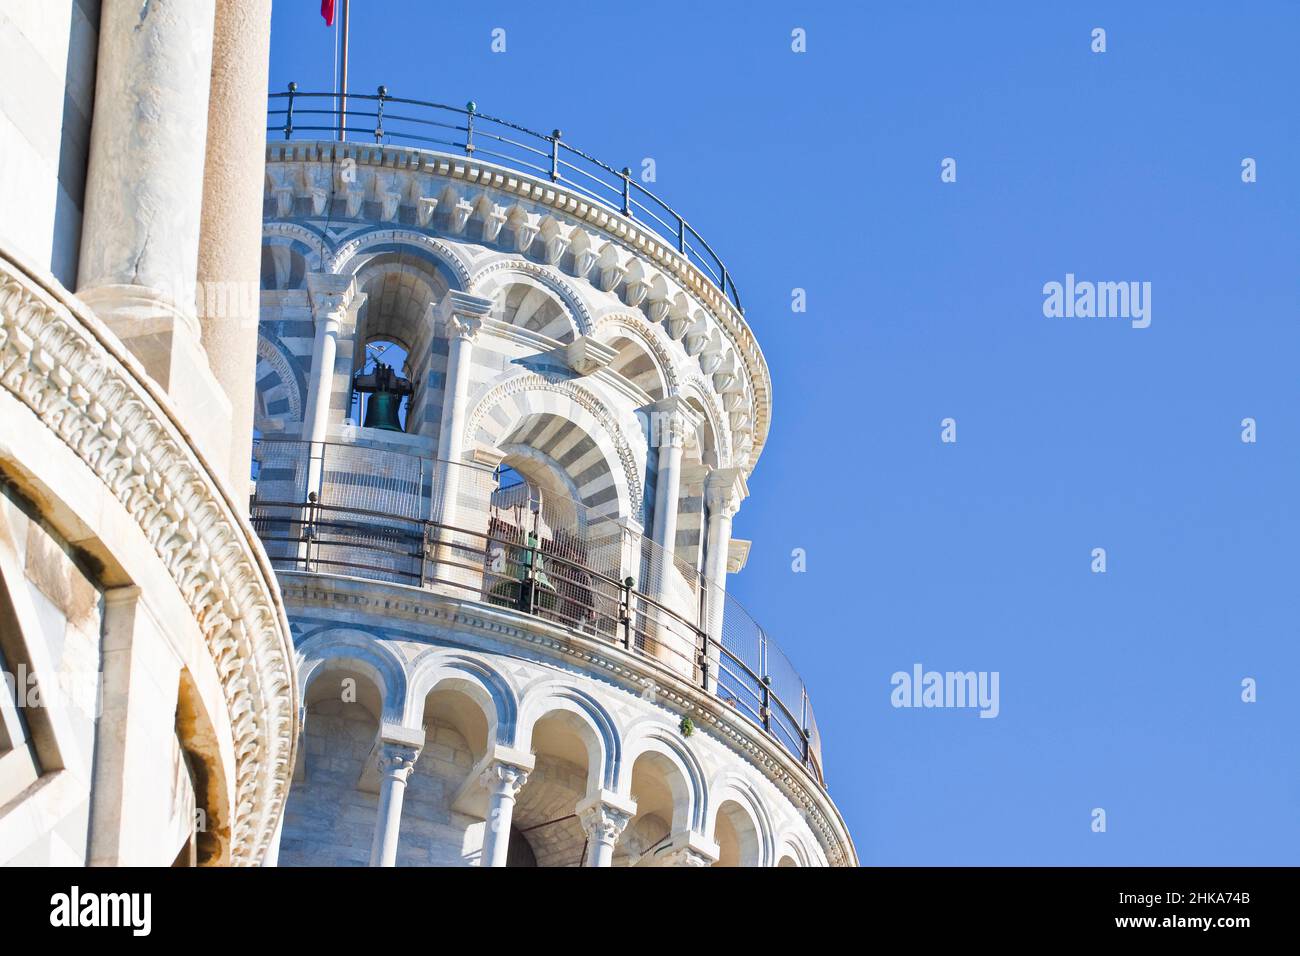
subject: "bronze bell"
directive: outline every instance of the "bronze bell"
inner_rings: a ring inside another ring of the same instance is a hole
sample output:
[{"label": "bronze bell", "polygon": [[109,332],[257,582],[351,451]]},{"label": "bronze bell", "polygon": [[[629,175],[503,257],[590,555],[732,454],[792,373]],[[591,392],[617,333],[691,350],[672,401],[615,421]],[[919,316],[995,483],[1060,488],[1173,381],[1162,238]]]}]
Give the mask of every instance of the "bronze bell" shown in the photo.
[{"label": "bronze bell", "polygon": [[359,373],[354,380],[354,387],[357,392],[370,394],[362,424],[365,428],[374,428],[393,431],[404,431],[399,415],[403,399],[413,394],[414,388],[410,381],[396,374],[390,366],[380,363],[369,373]]}]

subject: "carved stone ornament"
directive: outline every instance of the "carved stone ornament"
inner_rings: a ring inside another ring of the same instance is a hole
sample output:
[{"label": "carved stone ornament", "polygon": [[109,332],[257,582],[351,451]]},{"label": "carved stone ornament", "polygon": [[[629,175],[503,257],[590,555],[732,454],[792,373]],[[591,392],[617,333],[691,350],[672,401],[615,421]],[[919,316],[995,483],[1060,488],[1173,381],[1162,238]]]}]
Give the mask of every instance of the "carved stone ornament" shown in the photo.
[{"label": "carved stone ornament", "polygon": [[258,866],[274,834],[288,790],[298,729],[298,707],[289,626],[277,599],[273,573],[246,519],[241,517],[172,416],[162,392],[143,372],[103,323],[55,284],[0,253],[0,386],[24,405],[95,473],[139,527],[175,583],[199,627],[218,674],[233,735],[235,791],[231,814],[231,863]]}]

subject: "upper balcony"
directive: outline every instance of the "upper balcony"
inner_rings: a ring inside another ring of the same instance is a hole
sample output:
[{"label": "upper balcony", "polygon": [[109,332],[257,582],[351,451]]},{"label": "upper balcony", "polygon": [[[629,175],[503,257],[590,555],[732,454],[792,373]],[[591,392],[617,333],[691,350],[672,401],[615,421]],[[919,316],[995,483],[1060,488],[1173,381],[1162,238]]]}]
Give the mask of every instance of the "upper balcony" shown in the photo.
[{"label": "upper balcony", "polygon": [[338,94],[300,92],[292,82],[286,92],[269,95],[267,138],[322,140],[331,138],[365,140],[453,151],[558,183],[622,215],[646,225],[703,273],[729,303],[743,316],[740,294],[726,264],[705,239],[677,211],[635,179],[630,168],[616,169],[563,140],[560,129],[545,134],[478,111],[473,101],[463,109],[437,103],[392,96],[381,85],[375,95],[348,94],[345,108],[340,108]]}]

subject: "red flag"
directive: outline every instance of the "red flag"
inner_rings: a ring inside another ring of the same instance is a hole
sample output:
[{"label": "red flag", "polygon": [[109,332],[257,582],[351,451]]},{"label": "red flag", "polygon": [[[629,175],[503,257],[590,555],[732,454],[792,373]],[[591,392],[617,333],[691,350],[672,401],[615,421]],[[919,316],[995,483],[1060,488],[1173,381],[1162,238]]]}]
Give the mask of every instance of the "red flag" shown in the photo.
[{"label": "red flag", "polygon": [[334,24],[335,8],[335,4],[334,0],[321,0],[321,14],[327,25],[332,27]]}]

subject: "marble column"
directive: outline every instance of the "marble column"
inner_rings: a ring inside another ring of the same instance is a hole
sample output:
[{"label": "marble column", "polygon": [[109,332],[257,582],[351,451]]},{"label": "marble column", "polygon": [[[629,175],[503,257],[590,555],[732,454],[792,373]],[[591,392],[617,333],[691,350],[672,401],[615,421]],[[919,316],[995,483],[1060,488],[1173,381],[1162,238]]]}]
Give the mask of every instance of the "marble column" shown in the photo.
[{"label": "marble column", "polygon": [[195,299],[215,14],[215,0],[152,0],[148,3],[106,2],[101,7],[96,84],[76,294],[107,324],[166,392],[187,429],[218,472],[229,475],[231,403],[215,379],[201,344]]},{"label": "marble column", "polygon": [[636,812],[636,804],[634,800],[603,790],[577,805],[576,812],[587,838],[588,851],[586,865],[590,867],[611,867],[617,841]]},{"label": "marble column", "polygon": [[327,273],[309,273],[306,282],[315,330],[308,394],[304,412],[303,437],[310,441],[317,442],[326,440],[337,361],[338,339],[342,323],[357,294],[352,276]]},{"label": "marble column", "polygon": [[713,469],[705,480],[705,499],[707,514],[705,561],[707,632],[710,639],[707,648],[708,670],[708,691],[713,692],[716,688],[720,663],[718,646],[722,638],[724,618],[726,581],[733,519],[748,491],[743,471],[737,468]]},{"label": "marble column", "polygon": [[265,121],[270,41],[271,0],[243,0],[217,4],[214,30],[198,266],[197,304],[202,344],[214,376],[231,404],[230,480],[239,508],[248,505],[261,273],[262,212],[266,136]]},{"label": "marble column", "polygon": [[658,464],[652,538],[663,551],[665,563],[675,550],[683,452],[688,434],[698,423],[698,415],[683,398],[672,396],[646,407],[650,414],[650,441],[658,450]]},{"label": "marble column", "polygon": [[473,344],[481,327],[483,318],[492,312],[492,300],[452,290],[446,294],[436,310],[436,317],[448,338],[449,348],[444,388],[438,452],[444,462],[462,463],[464,453],[464,438],[463,433],[471,374]]},{"label": "marble column", "polygon": [[[464,431],[471,377],[473,347],[484,318],[492,309],[492,300],[450,289],[435,311],[436,319],[448,339],[448,351],[435,478],[431,502],[431,520],[446,527],[462,527],[459,504],[462,483],[469,477],[466,472]],[[446,565],[463,564],[465,559],[458,560],[453,547],[458,541],[475,550],[483,547],[484,539],[448,531],[444,528],[438,532],[439,547],[434,558]],[[471,590],[481,583],[475,573],[461,568],[447,567],[440,574],[443,580],[457,583]]]},{"label": "marble column", "polygon": [[481,866],[503,867],[507,865],[511,825],[516,796],[528,780],[528,769],[517,764],[495,761],[480,776],[480,784],[488,791],[488,803],[481,860]]},{"label": "marble column", "polygon": [[372,867],[395,867],[399,835],[400,823],[405,787],[419,754],[419,748],[405,742],[383,741],[378,761],[381,778],[377,820],[370,861]]}]

